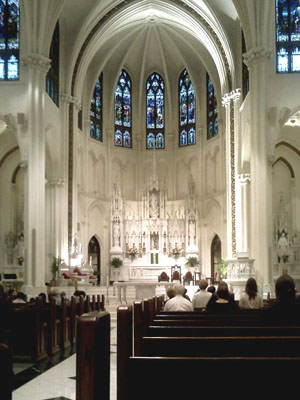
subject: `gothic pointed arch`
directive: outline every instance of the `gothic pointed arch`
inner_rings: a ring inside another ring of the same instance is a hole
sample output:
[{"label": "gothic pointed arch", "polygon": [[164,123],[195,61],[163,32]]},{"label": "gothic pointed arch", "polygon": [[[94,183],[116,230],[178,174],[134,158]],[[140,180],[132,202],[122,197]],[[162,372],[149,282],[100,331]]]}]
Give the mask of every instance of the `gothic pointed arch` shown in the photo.
[{"label": "gothic pointed arch", "polygon": [[101,268],[101,251],[99,242],[96,236],[93,236],[90,240],[88,244],[88,257],[90,264],[93,268],[94,272],[95,270],[97,274],[97,283],[100,284]]},{"label": "gothic pointed arch", "polygon": [[218,271],[218,266],[221,259],[221,241],[218,235],[216,234],[213,239],[211,245],[211,276],[214,277],[216,272]]},{"label": "gothic pointed arch", "polygon": [[19,79],[19,37],[20,15],[20,9],[19,0],[0,0],[0,81],[10,81]]},{"label": "gothic pointed arch", "polygon": [[193,86],[188,73],[186,69],[184,69],[181,74],[179,78],[178,85],[178,103],[179,107],[178,111],[179,115],[179,146],[181,147],[196,144],[196,130],[195,99],[195,94]]},{"label": "gothic pointed arch", "polygon": [[90,137],[98,141],[103,142],[103,131],[102,133],[103,125],[103,113],[102,104],[103,82],[103,74],[102,72],[96,82],[93,94],[91,101],[90,112]]},{"label": "gothic pointed arch", "polygon": [[146,148],[149,149],[154,148],[154,144],[156,149],[165,149],[165,111],[164,84],[164,80],[157,72],[153,72],[148,78],[146,82]]},{"label": "gothic pointed arch", "polygon": [[114,110],[114,123],[115,127],[114,138],[115,146],[130,148],[132,147],[132,88],[131,79],[128,73],[123,69],[120,73],[114,96],[115,101]]}]

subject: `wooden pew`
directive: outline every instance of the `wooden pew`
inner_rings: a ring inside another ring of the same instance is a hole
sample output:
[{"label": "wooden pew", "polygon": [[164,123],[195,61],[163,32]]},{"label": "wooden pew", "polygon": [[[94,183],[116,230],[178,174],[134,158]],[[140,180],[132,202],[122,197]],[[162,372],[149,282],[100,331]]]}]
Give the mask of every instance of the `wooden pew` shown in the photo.
[{"label": "wooden pew", "polygon": [[76,347],[77,345],[76,368],[76,400],[91,400],[98,399],[109,400],[110,392],[110,314],[104,311],[93,311],[80,317],[78,321]]}]

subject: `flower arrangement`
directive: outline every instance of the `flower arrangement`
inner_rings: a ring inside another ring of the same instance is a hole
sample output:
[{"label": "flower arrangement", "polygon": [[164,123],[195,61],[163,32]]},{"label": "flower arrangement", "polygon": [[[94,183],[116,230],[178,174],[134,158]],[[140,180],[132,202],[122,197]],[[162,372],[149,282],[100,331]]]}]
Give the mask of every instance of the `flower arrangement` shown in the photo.
[{"label": "flower arrangement", "polygon": [[177,258],[180,256],[183,250],[182,248],[181,248],[176,247],[172,248],[170,252],[170,256]]},{"label": "flower arrangement", "polygon": [[134,258],[135,258],[138,252],[138,249],[134,247],[127,250],[129,251],[127,253],[129,257],[133,259]]}]

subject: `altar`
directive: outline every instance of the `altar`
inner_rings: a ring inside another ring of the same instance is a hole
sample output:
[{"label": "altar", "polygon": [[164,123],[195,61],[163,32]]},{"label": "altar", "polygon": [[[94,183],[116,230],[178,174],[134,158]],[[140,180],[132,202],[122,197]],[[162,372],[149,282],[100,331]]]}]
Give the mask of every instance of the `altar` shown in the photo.
[{"label": "altar", "polygon": [[166,288],[174,286],[176,283],[152,281],[152,282],[137,281],[133,282],[129,281],[127,282],[113,282],[114,296],[115,294],[115,288],[117,288],[117,297],[120,304],[124,302],[127,304],[127,288],[132,286],[135,288],[136,296],[136,300],[141,300],[152,297],[156,295],[156,288],[163,288],[165,293]]}]

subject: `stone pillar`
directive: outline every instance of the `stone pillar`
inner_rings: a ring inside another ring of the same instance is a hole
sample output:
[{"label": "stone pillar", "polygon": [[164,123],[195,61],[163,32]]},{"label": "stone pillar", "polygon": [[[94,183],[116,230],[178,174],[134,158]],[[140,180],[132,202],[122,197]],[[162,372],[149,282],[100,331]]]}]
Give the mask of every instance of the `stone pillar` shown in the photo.
[{"label": "stone pillar", "polygon": [[39,54],[30,54],[27,58],[23,60],[24,64],[27,68],[28,77],[27,82],[27,97],[28,137],[28,169],[25,187],[25,215],[26,215],[24,232],[25,238],[25,246],[27,251],[25,255],[25,284],[28,288],[33,287],[44,287],[45,283],[45,145],[46,147],[44,120],[45,96],[45,77],[50,65],[50,60]]},{"label": "stone pillar", "polygon": [[238,248],[238,252],[246,253],[248,256],[249,252],[250,242],[249,244],[250,237],[249,232],[250,234],[250,185],[251,179],[250,174],[239,174],[240,192],[240,232],[237,234],[240,236],[240,240]]},{"label": "stone pillar", "polygon": [[259,283],[265,284],[269,284],[271,279],[271,255],[272,237],[270,237],[272,218],[272,207],[270,207],[272,194],[272,186],[270,179],[268,168],[268,141],[267,106],[268,74],[269,70],[268,63],[272,51],[262,46],[261,47],[253,48],[243,55],[249,70],[250,82],[250,111],[251,119],[250,123],[251,135],[251,237],[251,258],[255,258],[257,267],[256,272]]},{"label": "stone pillar", "polygon": [[295,178],[291,178],[291,230],[290,234],[295,232],[297,229],[297,217],[296,198],[296,185]]},{"label": "stone pillar", "polygon": [[63,196],[64,180],[60,178],[53,178],[48,181],[50,188],[50,226],[51,248],[51,254],[56,257],[60,257],[63,258],[63,240],[61,227],[63,224]]},{"label": "stone pillar", "polygon": [[240,97],[241,89],[235,89],[223,96],[222,100],[222,104],[225,108],[225,120],[226,150],[226,171],[227,205],[227,258],[235,258],[237,249],[236,244],[236,153],[235,130],[235,104]]}]

